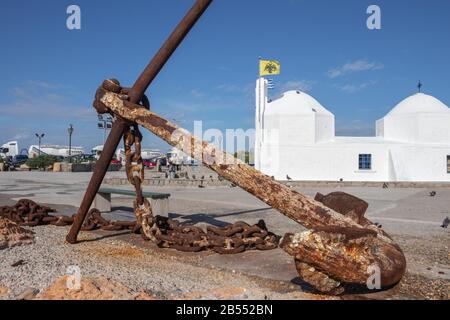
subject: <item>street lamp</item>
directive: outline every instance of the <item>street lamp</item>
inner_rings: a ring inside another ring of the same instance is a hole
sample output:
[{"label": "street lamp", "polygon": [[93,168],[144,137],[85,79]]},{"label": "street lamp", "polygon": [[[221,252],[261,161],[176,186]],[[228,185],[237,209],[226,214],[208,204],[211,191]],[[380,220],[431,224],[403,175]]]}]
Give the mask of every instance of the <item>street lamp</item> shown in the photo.
[{"label": "street lamp", "polygon": [[98,114],[98,129],[104,129],[104,134],[103,145],[104,145],[106,140],[106,136],[107,130],[112,128],[112,124],[113,120],[111,116],[107,116],[106,119],[102,117],[104,116],[100,114]]},{"label": "street lamp", "polygon": [[70,124],[68,129],[69,137],[69,162],[71,162],[72,161],[71,156],[71,146],[72,136],[74,129],[72,124]]},{"label": "street lamp", "polygon": [[39,157],[41,154],[41,140],[45,135],[44,133],[40,134],[36,133],[35,134],[39,141],[38,154]]}]

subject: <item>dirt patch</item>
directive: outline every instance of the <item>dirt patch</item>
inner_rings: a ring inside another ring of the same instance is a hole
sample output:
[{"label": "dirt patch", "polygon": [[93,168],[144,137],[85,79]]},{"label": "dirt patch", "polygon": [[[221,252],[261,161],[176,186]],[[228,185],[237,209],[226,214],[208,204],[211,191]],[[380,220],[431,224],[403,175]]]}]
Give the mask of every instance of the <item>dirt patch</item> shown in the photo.
[{"label": "dirt patch", "polygon": [[104,277],[85,277],[81,279],[80,289],[69,289],[68,284],[68,275],[60,278],[38,295],[37,299],[42,300],[155,300],[155,298],[145,292],[134,293],[122,284]]},{"label": "dirt patch", "polygon": [[193,300],[202,298],[206,297],[210,299],[222,299],[224,300],[235,299],[237,298],[246,292],[246,288],[231,286],[223,286],[225,287],[216,288],[206,291],[202,291],[190,292],[184,295],[183,295],[182,299]]},{"label": "dirt patch", "polygon": [[432,280],[419,275],[411,274],[407,273],[401,281],[397,288],[398,292],[403,295],[411,296],[415,298],[433,300],[446,300],[450,298],[450,281],[442,280],[440,279]]},{"label": "dirt patch", "polygon": [[8,288],[0,285],[0,297],[6,296],[9,290]]},{"label": "dirt patch", "polygon": [[99,255],[102,255],[112,257],[127,257],[125,258],[134,257],[139,257],[145,254],[144,253],[141,249],[139,249],[134,247],[122,246],[124,247],[116,248],[108,248],[105,250],[99,250],[99,252],[95,252]]},{"label": "dirt patch", "polygon": [[31,231],[23,228],[18,225],[14,222],[4,217],[0,217],[0,249],[10,248],[15,246],[20,245],[30,244],[34,242],[34,233]]}]

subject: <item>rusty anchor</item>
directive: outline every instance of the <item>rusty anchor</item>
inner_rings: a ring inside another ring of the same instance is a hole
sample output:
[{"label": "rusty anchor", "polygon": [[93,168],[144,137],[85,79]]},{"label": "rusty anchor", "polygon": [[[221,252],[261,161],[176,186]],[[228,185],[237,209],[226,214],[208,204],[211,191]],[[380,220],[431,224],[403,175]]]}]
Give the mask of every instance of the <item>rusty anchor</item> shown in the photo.
[{"label": "rusty anchor", "polygon": [[363,216],[368,206],[363,200],[344,193],[335,193],[325,196],[318,194],[314,200],[277,182],[248,165],[208,143],[197,139],[186,130],[179,127],[139,104],[146,89],[181,41],[213,0],[198,0],[127,94],[122,94],[106,86],[102,86],[97,90],[94,105],[99,112],[109,112],[117,118],[101,156],[67,238],[68,242],[75,243],[87,212],[106,172],[110,159],[128,125],[142,126],[171,145],[179,148],[223,177],[261,200],[281,213],[310,230],[284,236],[280,245],[284,250],[294,257],[298,273],[303,279],[322,292],[337,294],[342,292],[344,284],[352,284],[365,285],[371,274],[372,267],[376,266],[380,272],[381,286],[386,288],[399,282],[405,273],[406,261],[403,252],[388,234]]}]

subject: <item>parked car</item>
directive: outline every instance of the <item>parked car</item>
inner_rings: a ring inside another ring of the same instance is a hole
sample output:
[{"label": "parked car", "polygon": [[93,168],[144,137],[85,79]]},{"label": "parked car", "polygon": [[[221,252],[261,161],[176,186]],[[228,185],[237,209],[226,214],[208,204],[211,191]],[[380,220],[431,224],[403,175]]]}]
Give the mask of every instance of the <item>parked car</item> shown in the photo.
[{"label": "parked car", "polygon": [[155,160],[153,159],[149,159],[151,160],[145,159],[147,160],[143,160],[143,166],[149,168],[153,168],[157,166],[157,164]]},{"label": "parked car", "polygon": [[112,159],[111,162],[111,164],[121,164],[121,161],[120,161],[116,159]]},{"label": "parked car", "polygon": [[10,170],[12,170],[15,168],[17,168],[28,161],[28,156],[26,155],[17,155],[13,156],[8,156],[5,161]]}]

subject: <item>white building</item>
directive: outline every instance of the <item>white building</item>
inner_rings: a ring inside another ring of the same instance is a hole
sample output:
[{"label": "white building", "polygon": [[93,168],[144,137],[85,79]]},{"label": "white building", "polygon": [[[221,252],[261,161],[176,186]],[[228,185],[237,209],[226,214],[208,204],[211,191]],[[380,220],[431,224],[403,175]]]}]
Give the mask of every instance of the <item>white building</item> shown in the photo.
[{"label": "white building", "polygon": [[71,149],[67,146],[49,145],[41,145],[40,150],[38,145],[30,145],[28,152],[28,158],[36,158],[39,154],[44,155],[57,156],[68,157],[69,155],[76,156],[84,154],[84,149],[81,147],[71,146]]},{"label": "white building", "polygon": [[396,106],[383,118],[376,122],[376,137],[347,137],[335,136],[335,116],[308,94],[300,91],[287,91],[279,99],[268,101],[268,81],[261,77],[257,82],[256,90],[255,149],[255,168],[278,180],[292,179],[302,181],[410,181],[450,181],[450,109],[438,99],[422,93],[418,93],[405,99]]}]

